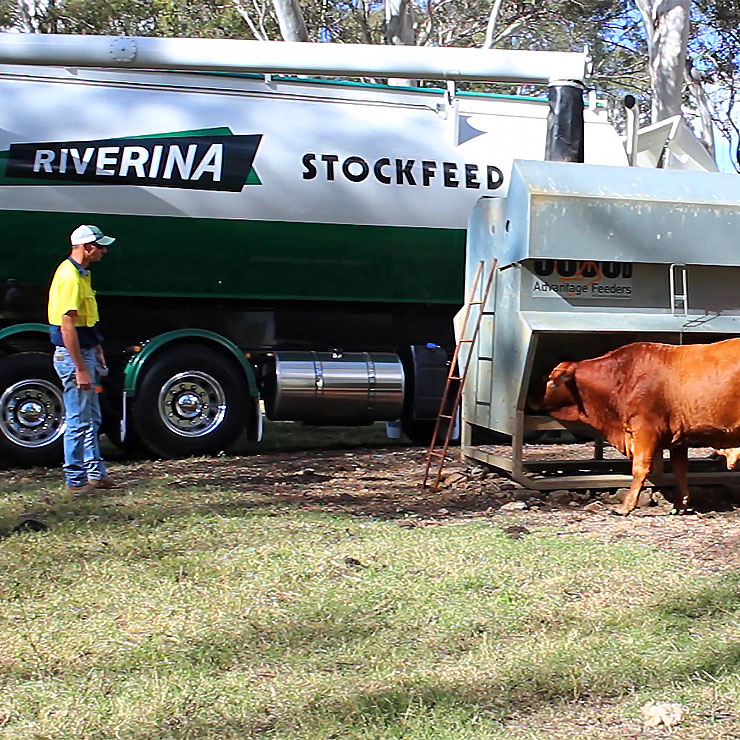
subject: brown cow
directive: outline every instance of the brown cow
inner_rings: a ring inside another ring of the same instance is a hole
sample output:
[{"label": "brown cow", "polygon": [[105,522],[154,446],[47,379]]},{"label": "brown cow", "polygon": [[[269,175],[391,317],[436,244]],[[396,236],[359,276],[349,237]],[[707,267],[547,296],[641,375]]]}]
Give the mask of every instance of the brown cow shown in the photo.
[{"label": "brown cow", "polygon": [[676,512],[685,512],[689,502],[688,475],[688,443],[704,446],[726,447],[740,444],[740,337],[706,345],[688,345],[680,346],[643,342],[626,345],[597,358],[576,362],[562,362],[550,373],[541,409],[558,419],[585,422],[603,434],[611,444],[632,459],[632,481],[629,492],[617,512],[626,515],[635,508],[640,492],[656,455],[669,448],[677,489]]}]

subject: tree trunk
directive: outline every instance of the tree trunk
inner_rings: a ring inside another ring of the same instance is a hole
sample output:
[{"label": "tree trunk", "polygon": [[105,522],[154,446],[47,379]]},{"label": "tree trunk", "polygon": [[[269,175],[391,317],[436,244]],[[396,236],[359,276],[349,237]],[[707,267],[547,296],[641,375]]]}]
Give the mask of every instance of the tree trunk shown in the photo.
[{"label": "tree trunk", "polygon": [[489,17],[484,43],[482,48],[487,49],[492,48],[495,42],[495,31],[498,20],[498,18],[503,0],[494,0]]},{"label": "tree trunk", "polygon": [[415,45],[414,28],[414,20],[412,7],[408,0],[386,0],[385,6],[386,16],[386,44]]},{"label": "tree trunk", "polygon": [[38,10],[37,3],[33,0],[18,0],[19,20],[19,25],[22,32],[31,33],[39,33],[40,31],[38,20]]},{"label": "tree trunk", "polygon": [[690,0],[636,0],[646,28],[649,55],[650,73],[653,90],[652,111],[652,119],[654,123],[681,113],[682,92],[689,30]]},{"label": "tree trunk", "polygon": [[[386,43],[394,45],[415,45],[414,17],[411,0],[385,0],[386,22]],[[407,86],[417,86],[419,81],[402,78],[392,78],[388,80],[388,85]]]},{"label": "tree trunk", "polygon": [[273,2],[283,40],[288,41],[304,42],[308,41],[308,34],[307,29],[298,0],[273,0]]}]

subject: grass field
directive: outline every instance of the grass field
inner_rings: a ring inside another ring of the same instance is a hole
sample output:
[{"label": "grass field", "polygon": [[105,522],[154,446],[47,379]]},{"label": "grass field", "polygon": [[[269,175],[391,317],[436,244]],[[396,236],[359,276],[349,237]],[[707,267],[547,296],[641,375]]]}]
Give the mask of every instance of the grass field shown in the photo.
[{"label": "grass field", "polygon": [[276,501],[245,486],[176,486],[155,477],[94,499],[72,499],[58,492],[58,486],[20,473],[0,490],[0,525],[6,532],[20,511],[36,511],[50,528],[7,534],[0,542],[0,732],[3,740],[197,739],[382,740],[584,739],[662,736],[666,729],[643,729],[639,708],[649,700],[682,702],[687,713],[670,737],[694,740],[740,737],[740,575],[735,572],[701,574],[669,552],[628,541],[615,545],[544,526],[517,540],[506,535],[505,527],[516,521],[501,515],[422,528],[406,528],[402,517],[391,519],[323,513]]}]

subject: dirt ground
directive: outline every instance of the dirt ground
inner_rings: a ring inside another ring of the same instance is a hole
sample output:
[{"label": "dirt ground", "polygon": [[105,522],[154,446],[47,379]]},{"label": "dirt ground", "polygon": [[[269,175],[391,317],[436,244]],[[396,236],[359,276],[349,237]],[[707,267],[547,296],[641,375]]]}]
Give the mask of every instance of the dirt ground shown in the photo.
[{"label": "dirt ground", "polygon": [[[510,537],[521,537],[542,527],[554,528],[562,537],[576,534],[595,537],[602,541],[634,540],[672,551],[703,572],[718,572],[740,564],[740,485],[735,489],[699,489],[695,502],[700,512],[679,517],[670,515],[671,505],[658,491],[642,498],[643,505],[627,518],[613,515],[618,497],[613,490],[534,492],[479,467],[464,465],[455,449],[445,465],[442,484],[437,491],[420,488],[427,457],[423,448],[397,446],[393,447],[297,452],[276,452],[246,456],[206,458],[172,461],[122,461],[113,464],[113,473],[123,486],[165,482],[170,488],[197,487],[239,489],[263,495],[277,504],[290,504],[305,509],[393,519],[405,527],[443,526],[480,517],[503,529]],[[38,480],[48,491],[61,477],[60,471],[44,469],[0,471],[0,490]]]}]

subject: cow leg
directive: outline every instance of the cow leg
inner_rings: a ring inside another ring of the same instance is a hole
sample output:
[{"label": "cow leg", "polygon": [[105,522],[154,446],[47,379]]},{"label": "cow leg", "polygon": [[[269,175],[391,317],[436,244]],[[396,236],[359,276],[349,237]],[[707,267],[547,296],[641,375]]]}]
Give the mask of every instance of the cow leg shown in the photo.
[{"label": "cow leg", "polygon": [[680,514],[685,513],[689,503],[690,492],[688,486],[688,447],[685,445],[670,448],[670,454],[673,473],[675,477],[676,487],[674,507],[673,513]]},{"label": "cow leg", "polygon": [[632,463],[632,482],[628,493],[621,505],[615,510],[618,514],[626,516],[636,508],[639,496],[645,481],[651,470],[653,460],[658,448],[658,439],[653,435],[635,433],[634,441],[634,455]]}]

